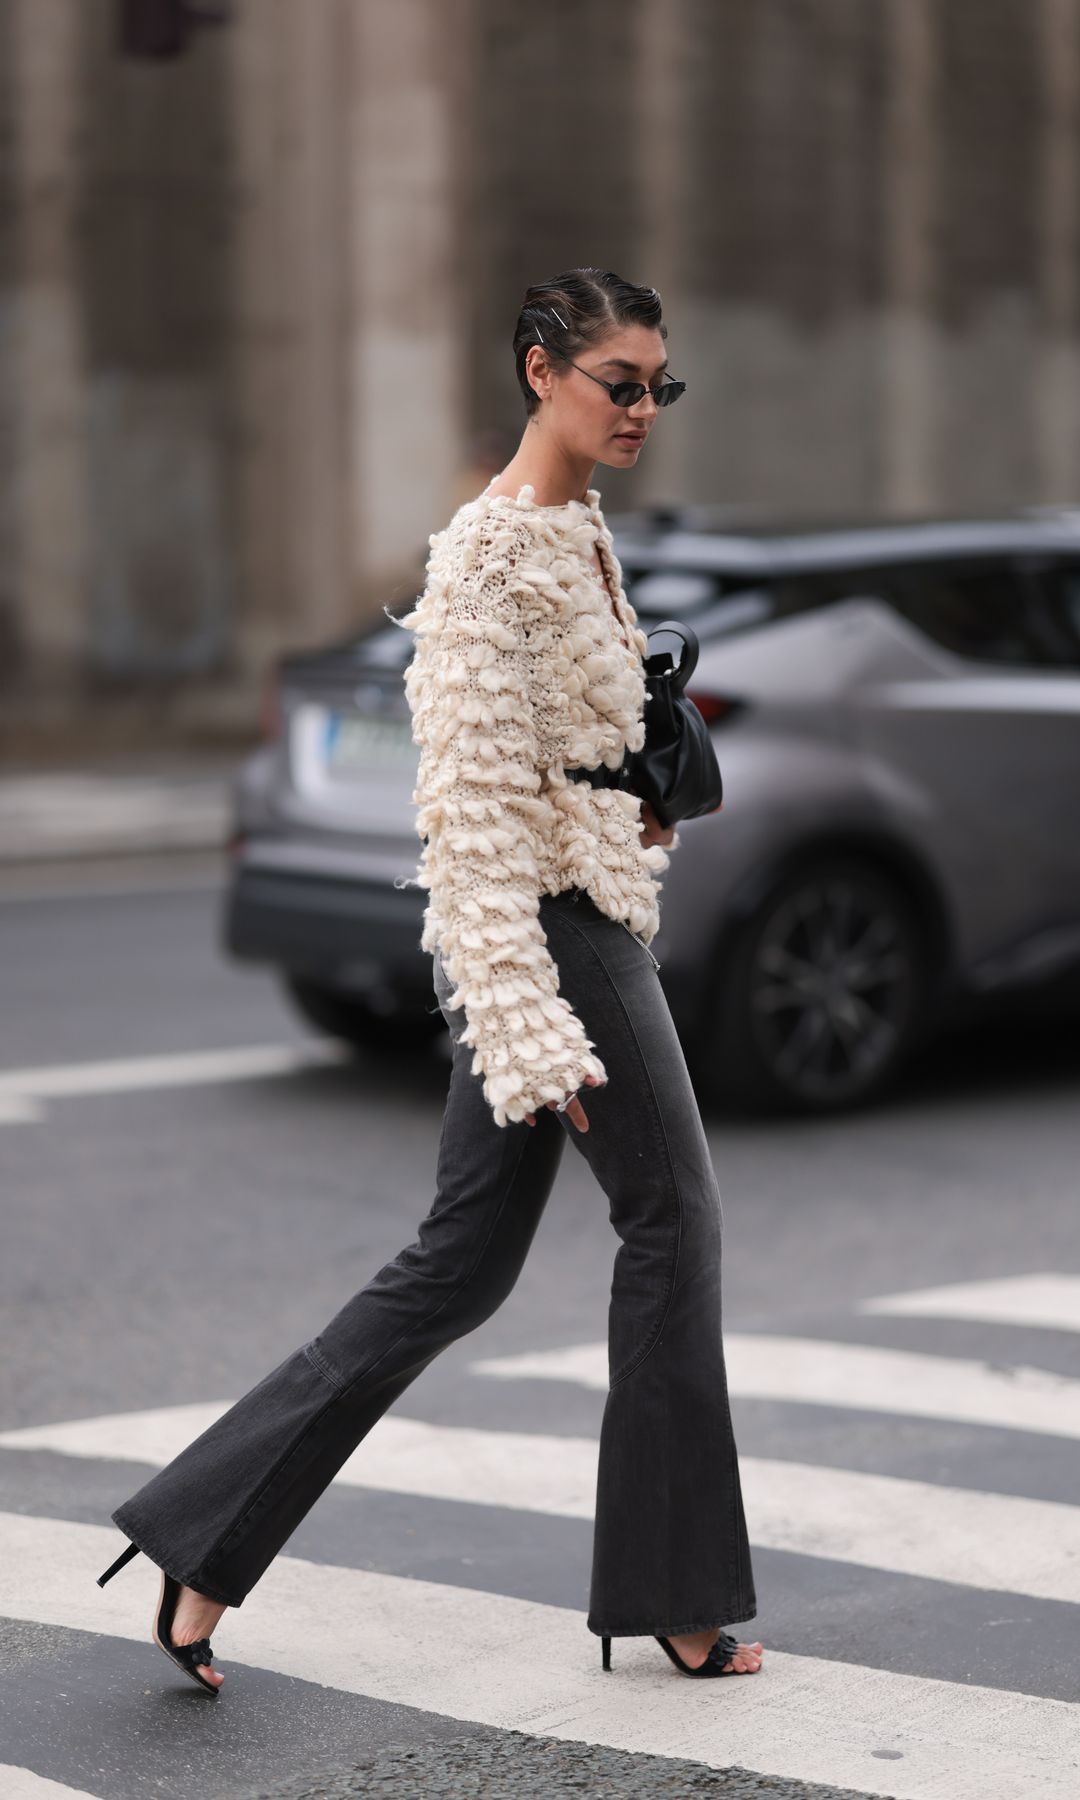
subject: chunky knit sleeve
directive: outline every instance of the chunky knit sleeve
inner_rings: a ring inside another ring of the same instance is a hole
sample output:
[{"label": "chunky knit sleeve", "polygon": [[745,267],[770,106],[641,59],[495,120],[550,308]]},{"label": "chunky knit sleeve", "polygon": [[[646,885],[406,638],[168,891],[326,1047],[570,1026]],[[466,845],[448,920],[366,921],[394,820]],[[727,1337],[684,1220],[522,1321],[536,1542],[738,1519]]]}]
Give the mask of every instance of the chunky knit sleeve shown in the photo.
[{"label": "chunky knit sleeve", "polygon": [[424,840],[418,882],[429,890],[421,947],[439,952],[453,988],[448,1005],[466,1010],[461,1040],[474,1048],[473,1073],[483,1077],[485,1096],[500,1127],[581,1086],[588,1074],[605,1080],[605,1071],[575,1013],[558,991],[558,973],[538,917],[540,888],[536,836],[546,802],[540,795],[544,751],[541,719],[552,682],[540,645],[550,641],[540,622],[545,602],[529,579],[530,532],[527,521],[488,514],[434,540],[425,594],[415,612],[402,622],[417,631],[419,642],[405,679],[415,741],[420,745],[416,829]]}]

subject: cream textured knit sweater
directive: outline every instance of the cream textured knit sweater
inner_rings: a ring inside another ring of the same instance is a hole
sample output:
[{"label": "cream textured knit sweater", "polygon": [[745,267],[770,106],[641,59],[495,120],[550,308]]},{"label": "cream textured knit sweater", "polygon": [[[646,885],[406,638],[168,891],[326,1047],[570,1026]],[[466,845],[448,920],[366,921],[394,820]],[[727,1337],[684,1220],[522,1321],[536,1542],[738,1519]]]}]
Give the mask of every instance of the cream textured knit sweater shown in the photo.
[{"label": "cream textured knit sweater", "polygon": [[[431,537],[425,590],[414,610],[399,621],[417,637],[404,681],[419,758],[416,830],[425,841],[415,885],[428,888],[421,947],[441,956],[453,988],[448,1005],[466,1010],[461,1040],[474,1048],[473,1068],[500,1127],[606,1073],[580,1021],[558,990],[558,972],[537,914],[540,895],[582,887],[601,910],[649,943],[659,927],[658,876],[669,864],[663,846],[642,847],[639,797],[567,778],[565,768],[618,765],[644,742],[644,635],[622,590],[621,575],[596,492],[562,506],[538,506],[528,485],[516,497],[483,495],[459,508],[447,528]],[[600,583],[590,557],[595,542],[609,586]]]}]

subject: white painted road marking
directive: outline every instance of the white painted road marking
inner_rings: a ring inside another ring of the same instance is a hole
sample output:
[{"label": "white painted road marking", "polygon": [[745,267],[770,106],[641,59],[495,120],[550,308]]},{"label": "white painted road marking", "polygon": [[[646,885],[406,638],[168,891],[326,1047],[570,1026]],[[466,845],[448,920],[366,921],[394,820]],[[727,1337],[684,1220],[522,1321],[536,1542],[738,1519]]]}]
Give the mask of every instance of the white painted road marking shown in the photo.
[{"label": "white painted road marking", "polygon": [[[20,1107],[40,1117],[40,1102],[52,1099],[84,1097],[263,1079],[348,1061],[348,1047],[330,1040],[308,1040],[290,1044],[257,1046],[0,1071],[0,1123],[20,1119]],[[4,1117],[9,1108],[12,1118]]]},{"label": "white painted road marking", "polygon": [[[244,1665],[456,1719],[663,1756],[692,1757],[714,1767],[740,1766],[763,1773],[890,1794],[904,1800],[1002,1800],[1073,1800],[1080,1784],[1080,1710],[1067,1702],[768,1650],[760,1673],[730,1679],[719,1697],[714,1684],[688,1683],[667,1665],[658,1646],[639,1637],[614,1641],[612,1672],[601,1671],[598,1641],[576,1611],[485,1592],[278,1557],[241,1608],[227,1612],[214,1638],[227,1683],[252,1684]],[[142,1557],[104,1590],[94,1580],[116,1553],[119,1535],[112,1529],[14,1514],[1,1514],[5,1555],[0,1561],[0,1614],[147,1642],[148,1674],[162,1684],[179,1679],[147,1641],[158,1582],[153,1566]]]},{"label": "white painted road marking", "polygon": [[43,1109],[37,1101],[26,1096],[15,1094],[6,1095],[0,1092],[0,1125],[31,1123],[39,1123],[43,1117]]},{"label": "white painted road marking", "polygon": [[[863,1345],[785,1336],[727,1333],[724,1339],[729,1386],[732,1395],[948,1420],[1080,1440],[1080,1380],[1021,1365],[1002,1365]],[[479,1360],[470,1365],[471,1372],[505,1379],[563,1380],[604,1392],[608,1385],[607,1344],[595,1342],[553,1350]]]},{"label": "white painted road marking", "polygon": [[[752,1545],[957,1584],[1080,1605],[1080,1507],[794,1462],[742,1456],[740,1471]],[[335,1477],[341,1485],[581,1519],[593,1518],[597,1459],[595,1440],[442,1426],[389,1414],[381,1419]],[[0,1448],[49,1451],[88,1458],[166,1464],[221,1415],[228,1402],[108,1416],[17,1430],[0,1435]]]},{"label": "white painted road marking", "polygon": [[73,1797],[77,1800],[92,1800],[86,1790],[76,1789],[48,1778],[43,1777],[24,1767],[0,1763],[0,1792],[5,1800],[63,1800],[64,1796]]},{"label": "white painted road marking", "polygon": [[870,1299],[861,1303],[860,1312],[904,1316],[922,1316],[1080,1332],[1080,1275],[1047,1272],[995,1279],[978,1280]]}]

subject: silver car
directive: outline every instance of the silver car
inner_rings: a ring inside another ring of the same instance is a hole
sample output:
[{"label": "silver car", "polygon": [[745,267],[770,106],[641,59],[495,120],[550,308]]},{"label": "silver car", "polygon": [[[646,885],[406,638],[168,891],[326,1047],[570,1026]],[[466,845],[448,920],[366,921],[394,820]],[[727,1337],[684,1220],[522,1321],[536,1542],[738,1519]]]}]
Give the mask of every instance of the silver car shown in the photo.
[{"label": "silver car", "polygon": [[[691,692],[713,729],[726,787],[723,811],[684,824],[661,889],[661,930],[651,944],[700,1094],[736,1108],[829,1112],[877,1095],[928,1032],[975,1010],[1018,1002],[1080,1010],[1080,515],[1047,513],[1008,520],[922,523],[795,532],[733,531],[679,514],[613,521],[627,591],[643,626],[674,615],[693,624],[702,648]],[[414,875],[419,848],[412,799],[417,762],[401,680],[412,637],[389,623],[354,642],[284,661],[278,672],[277,728],[239,774],[226,938],[235,955],[276,965],[301,1009],[316,1026],[364,1046],[411,1045],[443,1031],[419,937],[424,891],[395,884]]]}]

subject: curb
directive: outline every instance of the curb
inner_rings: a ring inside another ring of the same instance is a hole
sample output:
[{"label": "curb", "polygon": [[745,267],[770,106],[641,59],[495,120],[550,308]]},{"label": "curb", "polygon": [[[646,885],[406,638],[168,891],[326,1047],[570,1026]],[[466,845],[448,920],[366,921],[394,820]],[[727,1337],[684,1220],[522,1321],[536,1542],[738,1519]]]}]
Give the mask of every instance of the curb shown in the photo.
[{"label": "curb", "polygon": [[229,829],[232,770],[169,775],[64,772],[23,774],[0,779],[0,868],[69,861],[223,849]]}]

